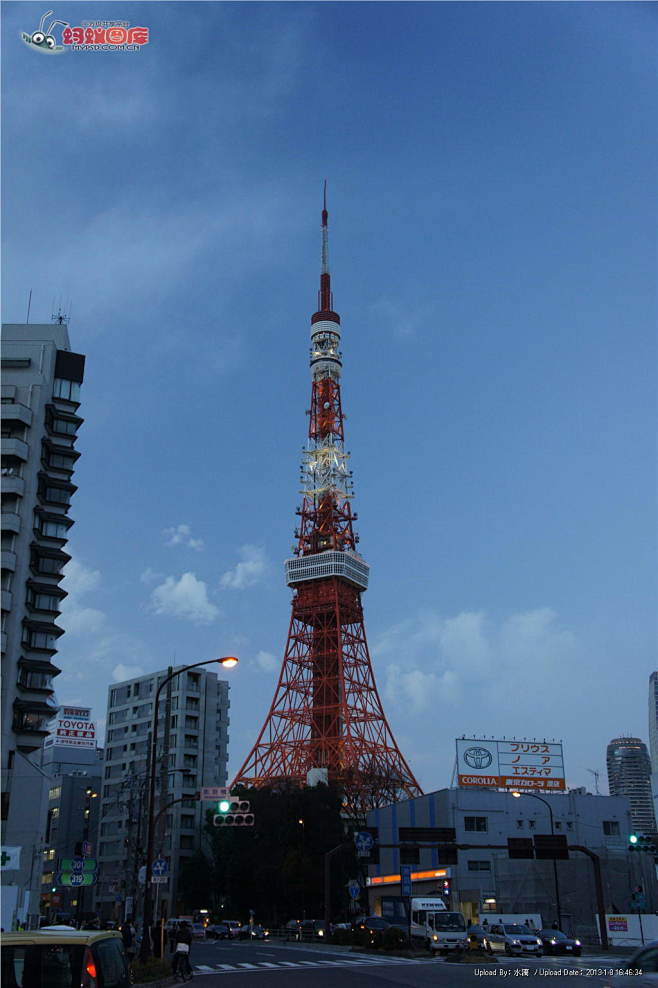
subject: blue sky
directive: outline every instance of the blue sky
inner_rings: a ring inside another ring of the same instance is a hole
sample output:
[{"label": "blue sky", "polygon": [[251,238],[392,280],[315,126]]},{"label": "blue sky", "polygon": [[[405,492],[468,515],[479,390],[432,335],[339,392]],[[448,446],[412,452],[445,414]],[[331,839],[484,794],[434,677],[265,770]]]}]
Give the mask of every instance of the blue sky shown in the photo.
[{"label": "blue sky", "polygon": [[48,321],[54,304],[72,302],[71,348],[87,355],[72,550],[57,691],[60,702],[87,703],[104,715],[107,685],[127,675],[235,651],[242,662],[232,675],[231,768],[236,771],[257,735],[273,695],[291,611],[281,563],[290,552],[309,393],[308,322],[316,306],[322,180],[329,180],[330,250],[335,305],[343,321],[343,397],[363,554],[372,567],[365,620],[378,686],[399,745],[426,791],[450,784],[457,735],[563,738],[569,785],[592,785],[588,768],[605,769],[605,744],[620,732],[647,737],[647,680],[656,663],[655,250],[655,5],[644,3],[105,3],[57,4],[54,15],[64,20],[123,19],[150,27],[151,43],[139,52],[39,54],[21,44],[19,32],[36,28],[45,5],[4,3],[4,320],[23,321],[32,288],[32,321]]}]

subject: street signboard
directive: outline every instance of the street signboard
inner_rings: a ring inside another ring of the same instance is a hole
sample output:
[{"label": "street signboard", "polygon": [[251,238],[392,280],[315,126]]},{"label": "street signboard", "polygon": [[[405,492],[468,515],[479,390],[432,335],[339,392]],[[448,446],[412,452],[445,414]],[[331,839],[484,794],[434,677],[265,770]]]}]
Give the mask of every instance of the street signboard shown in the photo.
[{"label": "street signboard", "polygon": [[411,865],[400,865],[401,885],[401,895],[409,897],[412,895]]},{"label": "street signboard", "polygon": [[457,778],[459,787],[478,788],[503,788],[523,791],[536,789],[550,791],[564,791],[566,787],[562,747],[562,743],[533,740],[497,740],[460,738],[456,740],[457,752]]},{"label": "street signboard", "polygon": [[158,858],[153,861],[152,868],[152,877],[159,877],[168,876],[169,868],[167,861],[162,858]]},{"label": "street signboard", "polygon": [[368,857],[370,854],[374,845],[374,837],[367,831],[362,831],[354,833],[354,840],[358,857]]},{"label": "street signboard", "polygon": [[91,708],[64,706],[59,708],[56,721],[54,720],[50,735],[45,741],[45,747],[55,746],[62,746],[84,748],[96,748],[96,728],[91,716]]},{"label": "street signboard", "polygon": [[154,875],[151,880],[151,884],[166,884],[169,880],[169,875]]},{"label": "street signboard", "polygon": [[225,798],[230,796],[230,789],[226,787],[208,786],[200,788],[200,799],[204,801],[214,801],[220,799]]},{"label": "street signboard", "polygon": [[92,856],[93,851],[93,846],[91,842],[87,841],[82,841],[82,852],[83,856],[87,858]]},{"label": "street signboard", "polygon": [[56,885],[68,886],[70,887],[91,886],[96,884],[97,878],[96,872],[61,872],[56,877]]},{"label": "street signboard", "polygon": [[61,872],[94,872],[97,868],[97,860],[93,858],[87,858],[75,857],[71,858],[60,859],[59,868]]},{"label": "street signboard", "polygon": [[568,844],[566,835],[547,834],[543,835],[537,834],[533,838],[535,858],[539,860],[565,860],[569,859],[569,855]]}]

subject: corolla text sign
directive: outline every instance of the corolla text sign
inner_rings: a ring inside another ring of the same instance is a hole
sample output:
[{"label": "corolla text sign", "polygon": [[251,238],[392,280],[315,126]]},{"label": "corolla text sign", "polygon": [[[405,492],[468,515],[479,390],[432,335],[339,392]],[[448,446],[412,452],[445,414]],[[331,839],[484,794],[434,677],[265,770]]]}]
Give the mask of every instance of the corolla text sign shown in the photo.
[{"label": "corolla text sign", "polygon": [[515,789],[538,789],[560,791],[566,789],[562,748],[561,743],[536,740],[510,740],[468,739],[462,738],[456,740],[457,752],[457,774],[459,787],[480,787]]}]

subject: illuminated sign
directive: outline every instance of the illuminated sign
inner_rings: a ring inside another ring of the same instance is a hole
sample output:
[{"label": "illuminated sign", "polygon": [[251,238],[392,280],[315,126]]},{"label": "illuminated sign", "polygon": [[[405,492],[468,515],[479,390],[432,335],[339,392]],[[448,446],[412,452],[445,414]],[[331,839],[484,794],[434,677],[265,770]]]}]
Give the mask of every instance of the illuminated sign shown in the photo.
[{"label": "illuminated sign", "polygon": [[457,778],[459,787],[477,787],[515,789],[538,789],[560,791],[566,790],[562,748],[561,743],[537,741],[466,739],[457,739]]},{"label": "illuminated sign", "polygon": [[[451,878],[451,868],[444,868],[425,871],[411,872],[411,881],[429,880],[437,878]],[[367,877],[365,882],[369,886],[374,886],[390,884],[398,884],[401,880],[400,874],[392,874],[388,875]]]}]

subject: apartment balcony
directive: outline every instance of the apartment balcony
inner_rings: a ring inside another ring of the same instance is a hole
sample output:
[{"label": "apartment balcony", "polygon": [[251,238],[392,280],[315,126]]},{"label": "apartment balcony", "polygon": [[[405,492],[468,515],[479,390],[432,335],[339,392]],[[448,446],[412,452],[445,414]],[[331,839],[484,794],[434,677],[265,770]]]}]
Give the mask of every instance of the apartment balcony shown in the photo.
[{"label": "apartment balcony", "polygon": [[19,402],[3,402],[2,409],[2,417],[5,422],[20,422],[29,427],[32,425],[32,410],[27,406]]},{"label": "apartment balcony", "polygon": [[21,525],[21,519],[19,514],[14,512],[2,511],[1,516],[1,524],[2,532],[10,532],[16,534],[20,533]]},{"label": "apartment balcony", "polygon": [[10,550],[1,550],[1,568],[14,572],[16,568],[16,553]]},{"label": "apartment balcony", "polygon": [[3,590],[0,592],[1,602],[1,611],[9,611],[12,609],[13,595],[11,591],[7,590]]},{"label": "apartment balcony", "polygon": [[2,475],[2,489],[4,494],[12,494],[23,497],[25,488],[25,482],[23,478],[10,472],[7,468]]},{"label": "apartment balcony", "polygon": [[49,732],[48,725],[57,712],[57,707],[38,699],[31,700],[15,699],[13,706],[13,719],[12,728],[16,738],[16,746],[20,751],[28,753],[39,749],[45,737]]},{"label": "apartment balcony", "polygon": [[12,456],[24,461],[28,459],[29,448],[27,443],[17,438],[2,438],[1,451],[3,456]]},{"label": "apartment balcony", "polygon": [[0,633],[0,651],[4,654],[7,650],[7,635],[4,631]]}]

